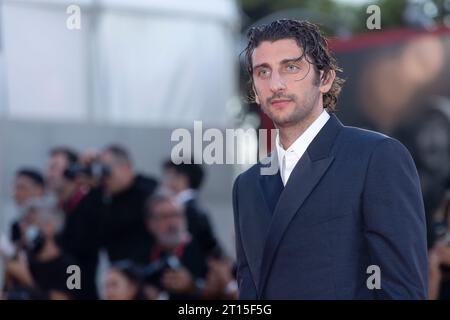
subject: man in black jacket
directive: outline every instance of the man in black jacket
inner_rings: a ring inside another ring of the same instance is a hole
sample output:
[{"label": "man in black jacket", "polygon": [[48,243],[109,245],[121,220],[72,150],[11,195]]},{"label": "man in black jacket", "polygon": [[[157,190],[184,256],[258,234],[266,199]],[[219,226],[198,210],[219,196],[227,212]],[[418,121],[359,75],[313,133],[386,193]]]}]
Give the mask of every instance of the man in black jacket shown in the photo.
[{"label": "man in black jacket", "polygon": [[59,244],[64,252],[75,258],[78,262],[82,272],[81,283],[81,290],[77,294],[77,298],[92,300],[98,298],[96,283],[96,275],[98,263],[99,237],[98,238],[99,217],[95,204],[89,193],[89,188],[81,184],[79,180],[79,158],[77,153],[73,150],[67,147],[62,146],[54,148],[50,151],[50,156],[47,169],[47,177],[49,189],[55,194],[58,208],[64,213],[64,224],[60,233],[57,238]]},{"label": "man in black jacket", "polygon": [[129,154],[123,147],[116,145],[111,145],[103,150],[100,159],[104,166],[108,168],[108,172],[103,180],[102,187],[95,192],[102,202],[100,206],[101,216],[101,233],[102,243],[107,252],[111,262],[128,259],[138,263],[142,263],[148,261],[148,250],[152,240],[146,229],[144,221],[145,205],[147,199],[155,190],[157,183],[154,179],[135,174]]},{"label": "man in black jacket", "polygon": [[160,192],[150,198],[147,207],[146,223],[149,233],[153,235],[155,242],[148,254],[145,282],[155,290],[159,291],[159,298],[162,298],[163,293],[167,293],[170,300],[175,300],[198,299],[202,297],[204,280],[207,273],[207,258],[198,240],[187,229],[185,209],[173,196],[163,192]]}]

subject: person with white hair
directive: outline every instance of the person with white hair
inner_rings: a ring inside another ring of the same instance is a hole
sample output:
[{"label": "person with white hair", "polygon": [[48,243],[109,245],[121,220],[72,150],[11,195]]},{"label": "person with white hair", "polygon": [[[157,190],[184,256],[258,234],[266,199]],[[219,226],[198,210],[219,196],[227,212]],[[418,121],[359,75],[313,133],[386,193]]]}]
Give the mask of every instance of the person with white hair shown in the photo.
[{"label": "person with white hair", "polygon": [[72,290],[68,286],[68,273],[69,267],[77,266],[76,260],[63,251],[57,241],[57,234],[60,232],[63,225],[63,216],[59,213],[50,208],[38,205],[34,206],[30,205],[27,214],[33,216],[32,222],[27,227],[25,231],[26,237],[26,251],[20,251],[13,259],[8,259],[5,263],[7,278],[12,281],[19,284],[6,292],[6,299],[75,299],[77,296],[77,290]]}]

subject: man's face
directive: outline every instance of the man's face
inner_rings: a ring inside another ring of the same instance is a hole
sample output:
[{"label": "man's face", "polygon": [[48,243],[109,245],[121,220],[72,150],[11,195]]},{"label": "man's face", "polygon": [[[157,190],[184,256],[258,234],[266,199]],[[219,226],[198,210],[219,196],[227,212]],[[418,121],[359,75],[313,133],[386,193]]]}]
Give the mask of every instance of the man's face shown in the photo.
[{"label": "man's face", "polygon": [[64,184],[64,177],[63,175],[64,171],[68,166],[68,161],[66,157],[62,154],[56,154],[50,157],[47,169],[47,178],[49,189],[57,192],[61,190]]},{"label": "man's face", "polygon": [[319,108],[323,108],[321,104],[321,93],[328,91],[329,89],[322,87],[319,80],[319,74],[315,71],[314,66],[307,61],[305,57],[301,58],[303,53],[302,49],[298,46],[296,41],[292,39],[284,39],[272,42],[268,41],[263,41],[253,51],[252,58],[253,74],[252,74],[256,99],[256,102],[261,105],[262,110],[271,118],[277,127],[286,127],[299,122],[306,118]]},{"label": "man's face", "polygon": [[129,169],[127,164],[117,161],[113,154],[107,151],[106,151],[101,154],[100,159],[102,162],[110,168],[110,172],[104,180],[104,184],[107,190],[112,194],[122,191],[124,176],[128,173]]},{"label": "man's face", "polygon": [[172,247],[178,245],[182,240],[185,234],[186,228],[184,213],[181,208],[171,201],[168,200],[159,202],[153,206],[151,214],[147,221],[150,232],[154,235],[159,244],[166,247]]},{"label": "man's face", "polygon": [[19,176],[15,179],[14,190],[14,198],[17,205],[23,205],[28,200],[33,198],[42,197],[44,193],[44,189],[40,186],[35,183],[31,179],[26,176]]},{"label": "man's face", "polygon": [[176,193],[178,193],[188,188],[189,188],[187,180],[187,178],[172,168],[168,168],[164,170],[163,183],[163,185],[170,189],[171,190]]}]

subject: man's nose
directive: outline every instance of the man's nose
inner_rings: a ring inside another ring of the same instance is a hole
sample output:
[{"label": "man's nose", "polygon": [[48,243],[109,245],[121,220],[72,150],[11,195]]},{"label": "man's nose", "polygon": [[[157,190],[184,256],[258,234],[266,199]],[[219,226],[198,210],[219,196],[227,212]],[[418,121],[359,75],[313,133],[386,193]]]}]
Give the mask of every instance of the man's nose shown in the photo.
[{"label": "man's nose", "polygon": [[284,80],[280,75],[278,72],[273,72],[270,79],[270,88],[273,93],[275,93],[286,89],[286,86]]}]

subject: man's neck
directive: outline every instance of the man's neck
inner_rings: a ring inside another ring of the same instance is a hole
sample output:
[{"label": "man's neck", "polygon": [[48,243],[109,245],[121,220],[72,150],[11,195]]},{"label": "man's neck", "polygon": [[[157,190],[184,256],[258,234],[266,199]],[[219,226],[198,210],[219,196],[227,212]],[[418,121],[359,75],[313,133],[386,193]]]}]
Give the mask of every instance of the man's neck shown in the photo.
[{"label": "man's neck", "polygon": [[324,109],[322,108],[313,110],[310,115],[303,120],[291,125],[283,127],[278,127],[279,131],[279,139],[282,146],[285,151],[302,135],[315,120],[320,116]]}]

